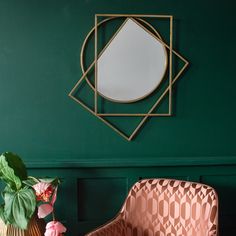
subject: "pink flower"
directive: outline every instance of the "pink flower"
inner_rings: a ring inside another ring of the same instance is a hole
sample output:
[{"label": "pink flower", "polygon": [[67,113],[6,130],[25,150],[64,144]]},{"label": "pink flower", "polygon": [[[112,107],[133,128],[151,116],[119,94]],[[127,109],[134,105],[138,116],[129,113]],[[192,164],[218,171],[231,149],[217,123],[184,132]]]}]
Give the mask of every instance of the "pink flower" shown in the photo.
[{"label": "pink flower", "polygon": [[61,234],[66,232],[66,227],[64,225],[57,221],[52,221],[48,223],[47,223],[46,227],[46,231],[44,235],[47,236],[61,236],[64,234]]},{"label": "pink flower", "polygon": [[[53,207],[57,197],[57,186],[55,189],[49,184],[44,182],[40,182],[33,186],[36,192],[37,200],[39,201],[48,202],[45,204],[41,204],[38,208],[38,216],[39,218],[43,218],[53,212]],[[51,197],[51,201],[50,203],[50,199]]]},{"label": "pink flower", "polygon": [[48,183],[42,182],[40,182],[34,185],[33,186],[34,189],[36,194],[37,200],[38,201],[48,202],[51,196],[52,196],[53,190],[54,190],[52,185]]},{"label": "pink flower", "polygon": [[43,204],[39,206],[38,209],[38,216],[39,218],[43,218],[50,214],[52,211],[53,213],[53,206],[50,204]]},{"label": "pink flower", "polygon": [[34,185],[33,186],[34,190],[35,188],[36,196],[38,201],[49,202],[50,198],[52,195],[54,190],[52,185],[48,183],[42,182],[40,182]]}]

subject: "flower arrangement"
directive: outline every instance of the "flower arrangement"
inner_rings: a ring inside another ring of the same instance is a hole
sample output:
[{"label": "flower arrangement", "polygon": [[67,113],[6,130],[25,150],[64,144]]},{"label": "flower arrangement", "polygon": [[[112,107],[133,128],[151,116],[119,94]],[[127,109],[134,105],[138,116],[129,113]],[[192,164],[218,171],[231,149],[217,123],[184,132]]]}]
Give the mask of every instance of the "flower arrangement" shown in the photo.
[{"label": "flower arrangement", "polygon": [[39,218],[44,218],[51,214],[53,220],[47,223],[44,236],[61,236],[67,231],[63,224],[56,220],[54,212],[54,206],[57,196],[57,189],[61,181],[57,178],[37,178],[27,175],[26,167],[20,157],[15,154],[9,152],[5,152],[0,157],[0,179],[5,185],[2,191],[3,204],[0,205],[0,217],[5,224],[10,224],[21,229],[27,229],[30,220],[36,211]]}]

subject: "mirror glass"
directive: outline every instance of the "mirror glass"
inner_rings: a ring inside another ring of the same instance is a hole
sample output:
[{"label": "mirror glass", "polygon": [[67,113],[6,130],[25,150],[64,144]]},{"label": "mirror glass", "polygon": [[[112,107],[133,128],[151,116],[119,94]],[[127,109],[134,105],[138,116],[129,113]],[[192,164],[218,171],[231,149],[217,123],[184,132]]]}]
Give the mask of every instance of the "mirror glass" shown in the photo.
[{"label": "mirror glass", "polygon": [[149,32],[141,25],[129,17],[124,23],[117,33],[99,56],[97,60],[97,90],[100,95],[114,102],[126,103],[135,102],[144,98],[149,95],[158,87],[164,76],[166,71],[168,58],[165,46],[160,42]]}]

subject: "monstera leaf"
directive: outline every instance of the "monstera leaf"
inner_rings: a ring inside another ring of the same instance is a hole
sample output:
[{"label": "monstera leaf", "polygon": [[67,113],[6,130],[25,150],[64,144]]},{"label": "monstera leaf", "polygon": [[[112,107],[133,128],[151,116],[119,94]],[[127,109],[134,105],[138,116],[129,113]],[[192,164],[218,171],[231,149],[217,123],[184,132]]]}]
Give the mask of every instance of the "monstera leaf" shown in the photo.
[{"label": "monstera leaf", "polygon": [[28,223],[35,211],[36,205],[36,200],[34,192],[31,188],[25,187],[18,191],[13,191],[8,187],[7,186],[3,192],[3,197],[5,202],[4,211],[4,216],[7,222],[8,223],[13,225],[16,227],[23,229],[27,229],[27,227]]},{"label": "monstera leaf", "polygon": [[12,153],[8,152],[4,153],[0,156],[0,178],[5,181],[5,182],[10,188],[14,190],[18,190],[21,188],[22,184],[22,180],[26,179],[27,177],[27,173],[26,168],[22,161],[20,157]]}]

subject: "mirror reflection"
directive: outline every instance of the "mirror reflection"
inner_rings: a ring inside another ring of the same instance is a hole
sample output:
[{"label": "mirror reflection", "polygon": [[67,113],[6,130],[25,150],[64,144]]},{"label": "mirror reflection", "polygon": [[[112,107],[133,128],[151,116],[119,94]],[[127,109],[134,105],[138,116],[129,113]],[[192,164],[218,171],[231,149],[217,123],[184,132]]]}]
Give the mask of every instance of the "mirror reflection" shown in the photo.
[{"label": "mirror reflection", "polygon": [[128,18],[123,24],[115,36],[109,43],[98,59],[97,62],[97,90],[100,95],[112,101],[122,103],[128,103],[135,102],[144,98],[151,94],[158,86],[164,77],[166,71],[168,58],[165,46],[160,42],[149,32],[133,19]]}]

